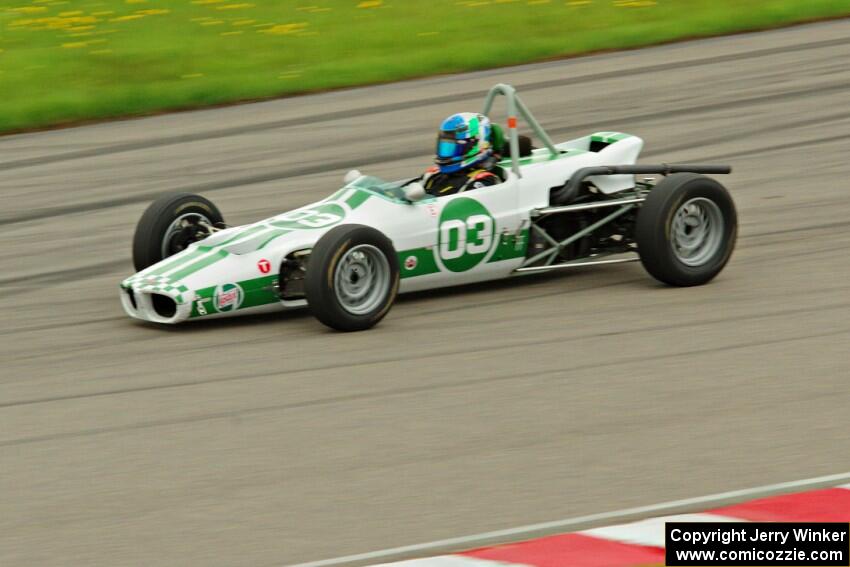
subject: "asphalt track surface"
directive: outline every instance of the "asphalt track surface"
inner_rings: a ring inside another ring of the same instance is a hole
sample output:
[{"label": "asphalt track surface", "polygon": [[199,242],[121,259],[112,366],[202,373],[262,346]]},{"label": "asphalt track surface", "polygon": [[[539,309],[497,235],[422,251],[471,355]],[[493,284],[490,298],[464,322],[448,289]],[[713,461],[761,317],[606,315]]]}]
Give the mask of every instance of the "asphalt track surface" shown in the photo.
[{"label": "asphalt track surface", "polygon": [[[850,259],[850,65],[850,21],[845,21],[485,72],[0,139],[0,287],[0,357],[0,565],[272,565],[308,561],[842,471],[850,464]],[[740,209],[740,239],[734,258],[718,279],[702,288],[676,289],[658,285],[636,263],[407,296],[374,331],[346,335],[329,332],[304,312],[161,328],[130,322],[119,308],[117,284],[131,272],[130,241],[135,223],[149,200],[165,190],[191,190],[215,199],[231,223],[243,223],[326,196],[350,166],[391,179],[411,175],[427,164],[437,123],[450,112],[479,109],[485,89],[499,80],[512,83],[555,140],[564,140],[598,130],[627,131],[647,140],[643,162],[721,162],[736,168],[726,181]]]}]

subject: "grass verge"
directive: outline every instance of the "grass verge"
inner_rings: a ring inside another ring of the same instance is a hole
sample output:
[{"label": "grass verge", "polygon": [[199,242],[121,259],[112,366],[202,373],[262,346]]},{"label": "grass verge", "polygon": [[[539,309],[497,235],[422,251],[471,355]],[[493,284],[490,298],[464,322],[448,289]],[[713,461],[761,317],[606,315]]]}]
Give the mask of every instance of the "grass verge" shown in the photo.
[{"label": "grass verge", "polygon": [[0,7],[0,132],[200,106],[505,65],[600,50],[627,48],[673,40],[779,26],[803,20],[850,15],[850,3],[845,0],[354,0],[7,0]]}]

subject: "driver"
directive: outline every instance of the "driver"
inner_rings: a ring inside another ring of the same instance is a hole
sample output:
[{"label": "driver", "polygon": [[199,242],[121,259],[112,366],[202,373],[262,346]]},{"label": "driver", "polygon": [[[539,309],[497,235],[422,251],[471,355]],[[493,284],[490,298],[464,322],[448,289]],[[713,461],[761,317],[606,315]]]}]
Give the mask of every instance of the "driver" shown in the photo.
[{"label": "driver", "polygon": [[449,117],[442,122],[438,133],[435,166],[430,167],[422,177],[421,181],[427,193],[436,196],[442,196],[501,183],[501,179],[494,171],[497,166],[490,139],[491,133],[490,121],[486,116],[476,113],[458,113]]}]

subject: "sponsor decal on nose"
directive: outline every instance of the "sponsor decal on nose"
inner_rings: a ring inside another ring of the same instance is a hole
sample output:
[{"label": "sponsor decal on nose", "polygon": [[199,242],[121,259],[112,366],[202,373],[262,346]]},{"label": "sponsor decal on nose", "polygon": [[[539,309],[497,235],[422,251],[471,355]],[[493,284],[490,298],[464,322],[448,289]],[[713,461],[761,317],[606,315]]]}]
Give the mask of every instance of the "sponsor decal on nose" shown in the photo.
[{"label": "sponsor decal on nose", "polygon": [[222,312],[228,312],[238,309],[242,302],[244,297],[244,293],[241,287],[237,284],[224,284],[217,287],[215,291],[215,299],[214,303],[217,311]]},{"label": "sponsor decal on nose", "polygon": [[258,261],[257,266],[260,272],[264,274],[268,274],[271,270],[271,266],[270,262],[266,259],[262,259]]}]

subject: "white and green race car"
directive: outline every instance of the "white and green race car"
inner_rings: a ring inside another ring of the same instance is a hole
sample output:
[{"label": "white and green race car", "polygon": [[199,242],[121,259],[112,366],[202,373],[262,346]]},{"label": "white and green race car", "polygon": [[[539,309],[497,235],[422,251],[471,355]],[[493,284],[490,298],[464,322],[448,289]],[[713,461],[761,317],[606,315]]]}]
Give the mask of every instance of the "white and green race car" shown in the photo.
[{"label": "white and green race car", "polygon": [[[449,286],[582,266],[640,260],[651,275],[669,285],[688,286],[706,283],[721,271],[733,251],[737,232],[736,208],[726,188],[705,173],[730,173],[729,166],[683,165],[635,165],[644,141],[624,133],[600,132],[555,145],[509,85],[500,84],[489,90],[482,114],[489,114],[497,95],[504,95],[507,103],[507,132],[494,126],[492,143],[501,157],[499,184],[440,197],[429,196],[415,179],[389,183],[351,170],[343,187],[321,201],[244,226],[227,227],[217,207],[205,198],[187,193],[164,195],[152,203],[139,221],[134,238],[133,257],[137,273],[121,282],[121,301],[126,312],[136,319],[167,324],[191,320],[307,307],[322,323],[344,332],[371,328],[387,314],[398,293]],[[517,131],[517,116],[525,120],[544,147],[535,150]],[[659,182],[649,177],[636,182],[635,175],[664,175]]]}]

